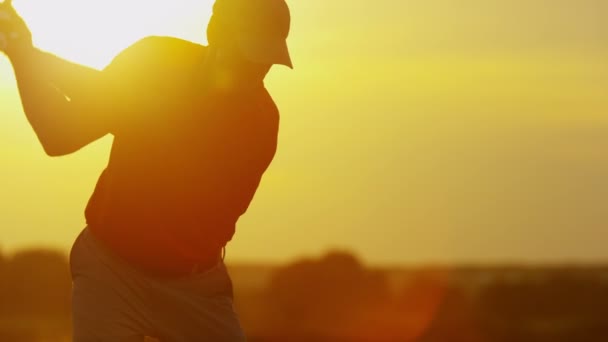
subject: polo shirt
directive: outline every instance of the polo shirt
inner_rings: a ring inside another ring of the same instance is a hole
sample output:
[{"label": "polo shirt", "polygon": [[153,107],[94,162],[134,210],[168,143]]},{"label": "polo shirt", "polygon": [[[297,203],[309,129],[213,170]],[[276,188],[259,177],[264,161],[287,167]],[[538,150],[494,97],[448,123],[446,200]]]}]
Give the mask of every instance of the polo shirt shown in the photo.
[{"label": "polo shirt", "polygon": [[87,224],[95,236],[116,254],[132,264],[146,270],[168,273],[213,257],[232,239],[238,218],[246,212],[264,173],[276,153],[280,113],[264,86],[248,91],[226,91],[207,86],[203,64],[207,47],[176,38],[162,37],[148,37],[137,42],[120,53],[102,72],[105,78],[120,81],[121,94],[107,99],[104,107],[114,111],[109,129],[114,137],[108,164],[99,179],[85,211]]}]

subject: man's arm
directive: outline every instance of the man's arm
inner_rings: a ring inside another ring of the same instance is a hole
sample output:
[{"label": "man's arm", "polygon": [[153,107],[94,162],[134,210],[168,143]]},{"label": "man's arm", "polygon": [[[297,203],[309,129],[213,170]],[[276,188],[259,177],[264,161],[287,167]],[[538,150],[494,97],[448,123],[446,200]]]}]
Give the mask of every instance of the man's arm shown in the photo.
[{"label": "man's arm", "polygon": [[47,154],[55,156],[71,153],[107,134],[111,130],[107,110],[117,104],[112,95],[118,89],[99,71],[67,61],[53,55],[41,51],[33,47],[31,34],[26,24],[14,9],[10,0],[0,3],[0,35],[3,39],[0,50],[9,57],[14,69],[23,108],[26,115]]},{"label": "man's arm", "polygon": [[35,68],[42,79],[46,80],[59,90],[69,98],[76,96],[94,85],[102,75],[101,71],[87,66],[75,63],[59,57],[53,54],[34,48],[32,52],[34,59],[29,61],[29,68]]},{"label": "man's arm", "polygon": [[105,112],[108,102],[112,101],[111,94],[113,87],[106,81],[100,71],[73,63],[34,48],[22,52],[17,56],[10,57],[14,69],[23,108],[26,115],[47,154],[53,156],[58,156],[71,153],[104,136],[110,131],[109,113]]}]

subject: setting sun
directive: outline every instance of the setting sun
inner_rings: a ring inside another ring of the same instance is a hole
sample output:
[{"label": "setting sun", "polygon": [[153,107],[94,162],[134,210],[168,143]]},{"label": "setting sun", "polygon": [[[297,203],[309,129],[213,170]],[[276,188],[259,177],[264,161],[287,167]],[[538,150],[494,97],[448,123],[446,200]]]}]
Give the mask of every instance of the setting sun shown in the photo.
[{"label": "setting sun", "polygon": [[145,1],[141,0],[125,1],[116,0],[98,1],[59,0],[50,2],[42,1],[14,0],[14,5],[28,23],[34,36],[35,44],[41,48],[77,62],[98,68],[102,68],[120,51],[140,38],[150,35],[165,35],[174,36],[202,43],[206,42],[205,27],[210,16],[213,1],[207,0],[185,1]]}]

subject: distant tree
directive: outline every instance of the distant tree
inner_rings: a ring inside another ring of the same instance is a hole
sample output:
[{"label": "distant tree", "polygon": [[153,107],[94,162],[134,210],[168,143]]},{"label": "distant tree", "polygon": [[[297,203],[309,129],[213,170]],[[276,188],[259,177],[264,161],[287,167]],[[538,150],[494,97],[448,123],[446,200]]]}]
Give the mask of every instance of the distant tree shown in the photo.
[{"label": "distant tree", "polygon": [[472,298],[468,295],[460,288],[454,285],[450,285],[443,294],[442,300],[428,328],[416,342],[491,342],[485,338],[480,331],[476,320]]},{"label": "distant tree", "polygon": [[[320,260],[303,260],[287,266],[277,271],[271,282],[268,298],[272,301],[276,309],[277,330],[287,333],[311,336],[330,336],[341,337],[355,335],[370,329],[365,326],[353,326],[352,322],[356,321],[360,323],[360,316],[367,311],[372,312],[379,306],[384,305],[390,300],[390,294],[386,278],[382,273],[366,269],[355,256],[347,252],[333,251]],[[373,324],[371,317],[367,324]]]},{"label": "distant tree", "polygon": [[608,340],[608,283],[593,269],[566,269],[547,272],[536,271],[529,274],[529,279],[517,283],[501,282],[493,284],[484,289],[479,297],[481,325],[493,341],[532,341],[536,342],[549,341],[553,342],[568,341],[593,341]]},{"label": "distant tree", "polygon": [[450,271],[446,269],[438,269],[426,268],[411,272],[397,302],[397,308],[396,317],[404,333],[404,337],[409,341],[415,341],[428,334],[444,302],[449,285],[450,277]]},{"label": "distant tree", "polygon": [[6,258],[2,252],[0,250],[0,284],[6,281],[5,277],[7,262]]},{"label": "distant tree", "polygon": [[5,312],[4,307],[6,306],[5,302],[8,291],[6,289],[7,285],[10,281],[7,272],[8,265],[8,261],[4,255],[0,252],[0,316]]},{"label": "distant tree", "polygon": [[53,317],[69,315],[70,311],[71,281],[68,263],[65,256],[59,252],[44,250],[29,250],[18,253],[3,263],[2,282],[0,286],[0,315],[9,316],[46,316]]}]

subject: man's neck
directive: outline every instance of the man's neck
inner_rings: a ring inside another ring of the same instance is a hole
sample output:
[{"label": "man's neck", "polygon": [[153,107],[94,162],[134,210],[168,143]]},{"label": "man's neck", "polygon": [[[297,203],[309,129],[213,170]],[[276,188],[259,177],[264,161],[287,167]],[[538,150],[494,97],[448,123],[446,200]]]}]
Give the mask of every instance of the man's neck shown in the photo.
[{"label": "man's neck", "polygon": [[242,63],[231,66],[224,63],[218,58],[218,49],[213,47],[209,46],[207,50],[207,55],[204,64],[205,73],[208,75],[212,87],[220,89],[240,92],[245,91],[250,91],[264,88],[264,79],[269,70],[259,65],[252,63],[248,64]]},{"label": "man's neck", "polygon": [[256,77],[248,77],[249,75],[235,71],[222,69],[224,70],[213,70],[211,77],[211,83],[213,87],[222,90],[238,92],[248,92],[258,90],[264,88],[264,80]]}]

